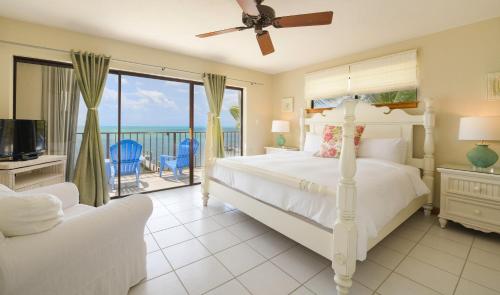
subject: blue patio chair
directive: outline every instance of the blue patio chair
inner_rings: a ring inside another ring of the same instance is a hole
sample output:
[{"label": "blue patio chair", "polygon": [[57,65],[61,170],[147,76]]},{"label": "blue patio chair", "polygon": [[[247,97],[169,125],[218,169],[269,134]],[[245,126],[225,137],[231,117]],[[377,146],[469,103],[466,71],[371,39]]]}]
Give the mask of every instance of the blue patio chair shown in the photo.
[{"label": "blue patio chair", "polygon": [[109,183],[111,186],[112,190],[114,190],[114,180],[118,173],[118,162],[120,162],[120,176],[131,175],[136,175],[136,185],[139,186],[139,179],[141,171],[141,163],[143,159],[142,154],[142,145],[137,142],[133,140],[126,139],[120,141],[120,154],[122,160],[118,161],[118,144],[115,144],[110,147],[110,155],[111,161],[109,161],[110,166],[109,170]]},{"label": "blue patio chair", "polygon": [[[177,151],[177,156],[165,155],[160,155],[160,169],[159,173],[161,178],[163,170],[167,167],[172,171],[176,180],[178,180],[178,176],[182,173],[183,168],[189,167],[190,163],[189,161],[190,159],[189,155],[190,149],[190,139],[186,138],[179,145]],[[199,142],[195,139],[193,139],[193,153],[195,156],[199,147]]]}]

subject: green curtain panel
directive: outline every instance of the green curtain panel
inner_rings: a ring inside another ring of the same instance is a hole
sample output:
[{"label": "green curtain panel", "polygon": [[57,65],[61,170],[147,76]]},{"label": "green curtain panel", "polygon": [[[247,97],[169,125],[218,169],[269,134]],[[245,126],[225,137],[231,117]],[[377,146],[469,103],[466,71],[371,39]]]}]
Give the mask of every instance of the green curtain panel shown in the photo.
[{"label": "green curtain panel", "polygon": [[222,106],[226,81],[226,76],[207,73],[203,73],[203,80],[210,111],[208,118],[207,131],[207,146],[209,143],[213,147],[212,156],[219,158],[224,158],[224,142],[222,129],[220,121],[220,114]]},{"label": "green curtain panel", "polygon": [[80,192],[80,203],[98,207],[107,203],[109,199],[104,160],[104,152],[101,140],[99,125],[98,109],[104,89],[109,68],[110,57],[84,52],[85,53],[71,51],[71,55],[72,61],[80,91],[88,109],[83,136],[77,161],[74,174],[74,182],[77,186]]}]

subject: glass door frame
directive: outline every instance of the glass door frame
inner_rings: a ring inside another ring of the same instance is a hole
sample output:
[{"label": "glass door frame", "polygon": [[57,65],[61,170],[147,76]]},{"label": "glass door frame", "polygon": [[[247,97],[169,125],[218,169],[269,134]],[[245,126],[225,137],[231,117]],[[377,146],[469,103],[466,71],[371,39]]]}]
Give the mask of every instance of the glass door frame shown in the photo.
[{"label": "glass door frame", "polygon": [[[121,118],[122,110],[121,106],[122,98],[121,92],[122,88],[122,76],[129,76],[141,78],[158,80],[174,82],[185,83],[189,85],[189,135],[192,140],[192,133],[194,118],[194,104],[193,100],[194,96],[193,91],[195,81],[160,76],[149,74],[133,72],[121,70],[110,69],[109,73],[117,74],[119,83],[118,94],[118,122],[118,139],[121,140],[121,128],[122,120]],[[194,167],[193,162],[194,158],[192,141],[190,141],[190,151],[189,180],[189,184],[185,185],[181,185],[174,187],[148,191],[144,193],[154,192],[173,189],[192,186],[200,183],[194,183]],[[129,194],[121,195],[120,161],[118,163],[118,187],[117,185],[118,192],[117,196],[112,197],[112,199],[125,197],[131,195]],[[120,160],[120,149],[119,147],[118,152],[118,157]]]},{"label": "glass door frame", "polygon": [[[121,139],[121,118],[122,96],[122,75],[176,82],[185,83],[189,84],[189,137],[193,140],[194,128],[194,89],[195,85],[203,86],[203,82],[199,81],[177,78],[156,75],[115,69],[110,69],[108,73],[118,75],[118,143]],[[16,119],[16,98],[17,76],[17,63],[23,63],[68,68],[73,68],[72,64],[67,62],[55,61],[28,57],[20,56],[13,56],[13,119]],[[240,154],[243,155],[243,150],[244,136],[243,132],[244,128],[244,89],[240,87],[230,86],[226,85],[225,89],[229,89],[236,90],[240,92],[239,100],[240,106]],[[180,186],[156,190],[152,190],[144,193],[154,192],[191,186],[199,184],[201,182],[194,182],[194,151],[193,142],[191,139],[190,143],[189,180],[189,184]],[[117,177],[118,181],[117,192],[116,196],[110,198],[115,199],[125,197],[129,195],[121,195],[121,183],[120,162],[119,160]],[[118,158],[121,159],[121,149],[118,147]]]}]

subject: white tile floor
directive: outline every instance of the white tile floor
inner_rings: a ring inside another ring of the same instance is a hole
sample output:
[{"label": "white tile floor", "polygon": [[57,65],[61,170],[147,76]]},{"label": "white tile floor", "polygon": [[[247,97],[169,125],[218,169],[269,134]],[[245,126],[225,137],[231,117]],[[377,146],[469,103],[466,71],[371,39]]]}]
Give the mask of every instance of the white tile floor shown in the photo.
[{"label": "white tile floor", "polygon": [[[208,208],[202,208],[198,186],[151,194],[155,208],[145,230],[145,238],[148,248],[148,266],[147,279],[130,291],[129,295],[190,294],[263,294],[267,295],[292,294],[335,294],[335,286],[329,261],[272,230],[228,205],[211,198]],[[432,294],[481,295],[500,294],[500,235],[479,233],[452,223],[444,230],[439,227],[435,216],[425,218],[422,212],[418,212],[369,252],[366,262],[358,262],[351,294],[356,295],[419,295]]]}]

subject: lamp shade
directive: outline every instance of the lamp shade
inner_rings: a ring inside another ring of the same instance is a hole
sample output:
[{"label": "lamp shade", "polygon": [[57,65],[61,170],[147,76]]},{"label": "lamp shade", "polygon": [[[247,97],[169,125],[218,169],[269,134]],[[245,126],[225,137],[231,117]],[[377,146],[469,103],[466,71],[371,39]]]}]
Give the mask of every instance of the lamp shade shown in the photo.
[{"label": "lamp shade", "polygon": [[459,140],[488,140],[493,141],[500,140],[500,117],[464,117],[460,119],[459,132]]},{"label": "lamp shade", "polygon": [[289,122],[284,120],[273,120],[272,123],[272,132],[275,133],[285,133],[289,132],[290,128],[289,127]]}]

